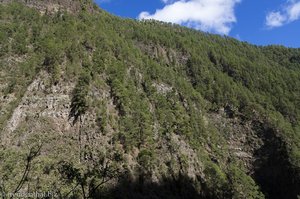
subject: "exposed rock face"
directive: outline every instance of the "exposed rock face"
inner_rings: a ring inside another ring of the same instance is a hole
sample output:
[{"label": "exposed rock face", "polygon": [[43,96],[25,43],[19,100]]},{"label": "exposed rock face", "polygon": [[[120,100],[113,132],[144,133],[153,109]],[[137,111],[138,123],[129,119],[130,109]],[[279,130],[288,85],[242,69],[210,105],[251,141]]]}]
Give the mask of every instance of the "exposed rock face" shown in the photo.
[{"label": "exposed rock face", "polygon": [[155,60],[163,61],[166,65],[175,65],[186,64],[189,58],[189,56],[187,53],[179,51],[174,50],[166,47],[162,45],[146,44],[138,42],[137,41],[136,46],[139,48],[146,54],[153,58]]},{"label": "exposed rock face", "polygon": [[230,118],[222,109],[218,113],[214,113],[210,114],[210,119],[219,130],[226,138],[228,145],[231,154],[239,159],[243,162],[245,166],[248,170],[250,174],[253,170],[254,163],[256,159],[255,155],[255,151],[259,149],[263,144],[262,139],[258,136],[256,131],[253,128],[253,124],[250,122],[244,122],[238,118]]},{"label": "exposed rock face", "polygon": [[[86,9],[92,12],[93,12],[94,8],[93,7],[93,3],[89,0],[82,0],[84,1],[76,0],[14,0],[17,2],[23,3],[30,7],[36,8],[37,9],[42,13],[51,13],[56,12],[60,10],[66,10],[69,12],[74,13],[79,11],[83,9]],[[13,1],[11,0],[0,0],[0,3],[10,3]]]},{"label": "exposed rock face", "polygon": [[[65,83],[54,86],[46,90],[45,82],[43,80],[47,79],[46,74],[39,74],[41,75],[30,84],[19,105],[15,110],[7,125],[7,129],[8,133],[11,133],[17,129],[20,123],[26,119],[26,117],[33,117],[37,118],[42,117],[50,117],[56,120],[56,125],[58,126],[63,123],[68,124],[69,109],[70,103],[70,99],[69,95],[72,90],[73,86],[72,84],[69,85]],[[60,129],[63,131],[66,129],[62,128]],[[46,95],[45,92],[49,92]]]}]

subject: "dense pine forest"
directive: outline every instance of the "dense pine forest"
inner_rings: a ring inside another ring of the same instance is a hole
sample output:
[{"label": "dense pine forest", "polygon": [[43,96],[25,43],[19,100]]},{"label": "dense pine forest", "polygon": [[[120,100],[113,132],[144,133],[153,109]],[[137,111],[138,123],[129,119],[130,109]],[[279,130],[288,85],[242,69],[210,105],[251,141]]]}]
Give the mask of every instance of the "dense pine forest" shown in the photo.
[{"label": "dense pine forest", "polygon": [[281,46],[257,46],[228,37],[210,34],[171,24],[151,20],[141,21],[119,18],[108,13],[87,0],[18,1],[14,2],[2,0],[0,4],[0,195],[3,199],[14,198],[14,194],[52,193],[41,198],[143,198],[258,199],[296,199],[300,197],[300,50]]}]

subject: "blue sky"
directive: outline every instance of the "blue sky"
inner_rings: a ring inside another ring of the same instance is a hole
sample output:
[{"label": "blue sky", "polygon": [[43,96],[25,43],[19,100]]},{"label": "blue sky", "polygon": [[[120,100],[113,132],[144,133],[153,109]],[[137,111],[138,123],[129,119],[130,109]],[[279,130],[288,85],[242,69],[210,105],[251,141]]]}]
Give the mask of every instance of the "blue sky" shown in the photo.
[{"label": "blue sky", "polygon": [[292,47],[300,48],[300,0],[94,0],[102,9],[118,16],[137,19],[153,19],[181,24],[192,28],[222,35],[224,34],[251,43],[261,45],[277,44]]}]

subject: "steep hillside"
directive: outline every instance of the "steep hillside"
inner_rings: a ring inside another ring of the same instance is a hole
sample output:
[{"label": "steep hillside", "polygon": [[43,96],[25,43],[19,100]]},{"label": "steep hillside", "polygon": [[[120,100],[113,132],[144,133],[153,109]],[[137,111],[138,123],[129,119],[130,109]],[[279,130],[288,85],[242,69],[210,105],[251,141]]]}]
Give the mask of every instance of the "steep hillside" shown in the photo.
[{"label": "steep hillside", "polygon": [[97,10],[97,6],[93,4],[94,3],[90,0],[0,0],[0,3],[4,4],[8,4],[13,2],[17,2],[22,3],[27,5],[25,6],[31,7],[36,9],[42,14],[47,14],[52,13],[52,14],[60,10],[63,10],[68,12],[69,13],[75,13],[79,12],[83,10],[91,12]]},{"label": "steep hillside", "polygon": [[50,193],[47,198],[200,198],[208,199],[239,198],[296,199],[300,194],[300,49],[291,49],[280,46],[259,47],[230,38],[208,34],[170,24],[153,21],[137,21],[118,18],[109,14],[87,1],[39,1],[35,0],[14,2],[2,0],[0,6],[0,190],[3,198],[14,198],[15,194]]}]

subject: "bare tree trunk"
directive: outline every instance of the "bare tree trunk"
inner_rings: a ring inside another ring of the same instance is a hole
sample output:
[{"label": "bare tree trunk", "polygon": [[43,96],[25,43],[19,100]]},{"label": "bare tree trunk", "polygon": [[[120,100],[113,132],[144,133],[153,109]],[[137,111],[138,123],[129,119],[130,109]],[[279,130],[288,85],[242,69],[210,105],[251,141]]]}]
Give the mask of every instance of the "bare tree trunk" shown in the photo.
[{"label": "bare tree trunk", "polygon": [[42,145],[42,143],[35,152],[34,148],[31,148],[29,153],[27,157],[27,160],[26,165],[24,170],[23,175],[17,186],[13,192],[11,197],[9,198],[13,199],[14,195],[22,188],[31,170],[31,164],[34,158],[38,156],[40,152]]},{"label": "bare tree trunk", "polygon": [[80,115],[79,118],[79,139],[78,137],[79,145],[79,161],[81,164],[82,157],[82,153],[81,155],[82,151],[82,142],[81,144],[82,140],[81,142],[82,127],[82,119]]}]

